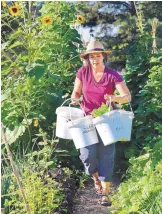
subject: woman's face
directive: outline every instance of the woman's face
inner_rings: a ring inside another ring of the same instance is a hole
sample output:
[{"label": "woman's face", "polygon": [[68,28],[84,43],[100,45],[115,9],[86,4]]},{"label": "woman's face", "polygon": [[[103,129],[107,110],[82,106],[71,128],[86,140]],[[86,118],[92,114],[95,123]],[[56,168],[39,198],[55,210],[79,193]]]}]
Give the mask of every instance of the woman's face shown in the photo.
[{"label": "woman's face", "polygon": [[101,52],[97,52],[99,53],[93,53],[89,54],[89,60],[92,67],[95,68],[99,67],[103,65],[103,62],[104,58]]}]

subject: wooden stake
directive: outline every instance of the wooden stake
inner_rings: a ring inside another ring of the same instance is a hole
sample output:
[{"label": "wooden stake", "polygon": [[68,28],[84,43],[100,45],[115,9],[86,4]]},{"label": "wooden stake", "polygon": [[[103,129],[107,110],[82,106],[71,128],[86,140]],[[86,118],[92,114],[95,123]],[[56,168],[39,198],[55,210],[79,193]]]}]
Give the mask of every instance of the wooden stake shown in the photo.
[{"label": "wooden stake", "polygon": [[5,145],[7,152],[8,157],[10,161],[11,166],[13,170],[14,175],[16,179],[18,185],[24,201],[25,203],[26,209],[29,214],[31,213],[30,210],[29,206],[26,199],[25,193],[20,180],[20,176],[18,171],[15,165],[12,157],[12,153],[11,152],[7,141],[5,135],[3,128],[3,124],[1,124],[2,136],[2,141]]},{"label": "wooden stake", "polygon": [[158,21],[155,17],[153,20],[152,27],[152,36],[153,40],[152,47],[152,52],[153,54],[158,52],[157,49],[156,40],[156,36],[155,38],[156,34],[156,30]]}]

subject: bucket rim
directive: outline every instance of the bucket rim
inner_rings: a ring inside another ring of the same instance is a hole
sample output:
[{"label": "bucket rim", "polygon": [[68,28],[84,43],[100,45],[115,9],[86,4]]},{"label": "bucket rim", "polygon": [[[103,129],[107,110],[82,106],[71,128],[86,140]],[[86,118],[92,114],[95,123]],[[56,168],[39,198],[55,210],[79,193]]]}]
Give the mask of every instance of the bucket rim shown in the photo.
[{"label": "bucket rim", "polygon": [[[68,116],[69,114],[69,108],[76,111],[78,114],[79,112],[81,116],[83,114],[84,116],[84,111],[80,109],[75,107],[70,107],[72,106],[68,107],[70,106],[61,106],[57,108],[55,112],[57,114],[61,113],[61,111],[60,113],[61,109],[67,109],[68,110]],[[67,112],[62,112],[62,114],[66,114]]]},{"label": "bucket rim", "polygon": [[92,123],[93,123],[92,117],[93,119],[93,116],[91,115],[86,115],[86,116],[72,120],[73,121],[68,121],[67,124],[68,127],[71,127],[76,125],[80,123],[78,122],[81,122],[87,119],[88,119],[92,120]]}]

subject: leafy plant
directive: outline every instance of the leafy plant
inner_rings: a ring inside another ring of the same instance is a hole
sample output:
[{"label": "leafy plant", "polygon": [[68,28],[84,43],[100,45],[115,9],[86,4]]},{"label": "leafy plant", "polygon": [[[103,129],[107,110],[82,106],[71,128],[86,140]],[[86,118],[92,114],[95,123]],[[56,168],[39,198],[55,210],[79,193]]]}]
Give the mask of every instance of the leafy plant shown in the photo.
[{"label": "leafy plant", "polygon": [[[64,2],[46,2],[40,5],[39,2],[22,2],[14,3],[9,4],[7,1],[7,7],[2,7],[2,29],[3,33],[2,42],[2,98],[2,120],[8,131],[6,135],[9,133],[13,135],[16,131],[16,136],[12,138],[12,142],[18,142],[23,139],[23,144],[26,144],[26,147],[30,149],[32,146],[32,139],[37,130],[36,126],[33,127],[34,123],[34,120],[38,120],[41,127],[44,131],[48,130],[49,136],[53,130],[51,130],[52,123],[56,121],[55,110],[62,101],[62,94],[71,93],[73,85],[71,79],[74,79],[74,75],[76,70],[76,65],[78,62],[78,52],[82,45],[79,34],[75,28],[75,23],[76,19],[75,14],[75,5]],[[19,12],[10,14],[8,9],[12,7],[15,7]],[[8,34],[5,34],[6,30],[10,30]]]},{"label": "leafy plant", "polygon": [[95,117],[101,116],[101,115],[106,113],[109,112],[109,109],[108,105],[107,105],[103,103],[102,103],[100,107],[98,109],[94,109],[91,114]]},{"label": "leafy plant", "polygon": [[[58,208],[61,202],[64,197],[64,193],[61,193],[61,189],[58,189],[57,184],[54,180],[48,176],[44,176],[43,180],[38,172],[33,172],[28,168],[26,168],[23,174],[23,176],[21,180],[26,196],[27,201],[29,205],[31,213],[36,213],[40,214],[45,213],[50,213],[57,208]],[[8,213],[13,214],[21,213],[22,214],[27,213],[23,202],[22,199],[21,193],[15,183],[15,179],[13,177],[9,190],[10,194],[14,192],[14,194],[10,195],[10,199],[5,202],[5,209],[8,210]]]},{"label": "leafy plant", "polygon": [[156,143],[152,149],[148,148],[150,147],[145,148],[145,153],[137,158],[131,158],[130,161],[131,165],[127,172],[127,180],[120,185],[117,192],[113,197],[113,206],[116,210],[115,214],[136,213],[140,214],[145,213],[150,213],[154,214],[161,213],[162,209],[161,201],[162,199],[162,163],[161,159],[162,153],[162,141]]}]

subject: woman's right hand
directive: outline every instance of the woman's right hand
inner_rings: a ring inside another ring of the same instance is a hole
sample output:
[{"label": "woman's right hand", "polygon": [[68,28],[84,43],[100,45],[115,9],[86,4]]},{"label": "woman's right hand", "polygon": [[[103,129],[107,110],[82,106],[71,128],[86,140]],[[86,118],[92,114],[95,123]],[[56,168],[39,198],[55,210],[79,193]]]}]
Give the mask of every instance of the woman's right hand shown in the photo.
[{"label": "woman's right hand", "polygon": [[75,105],[79,105],[79,99],[77,98],[71,98],[72,104]]},{"label": "woman's right hand", "polygon": [[81,97],[71,97],[71,98],[73,105],[79,105],[82,100],[83,100],[83,96],[79,96]]}]

